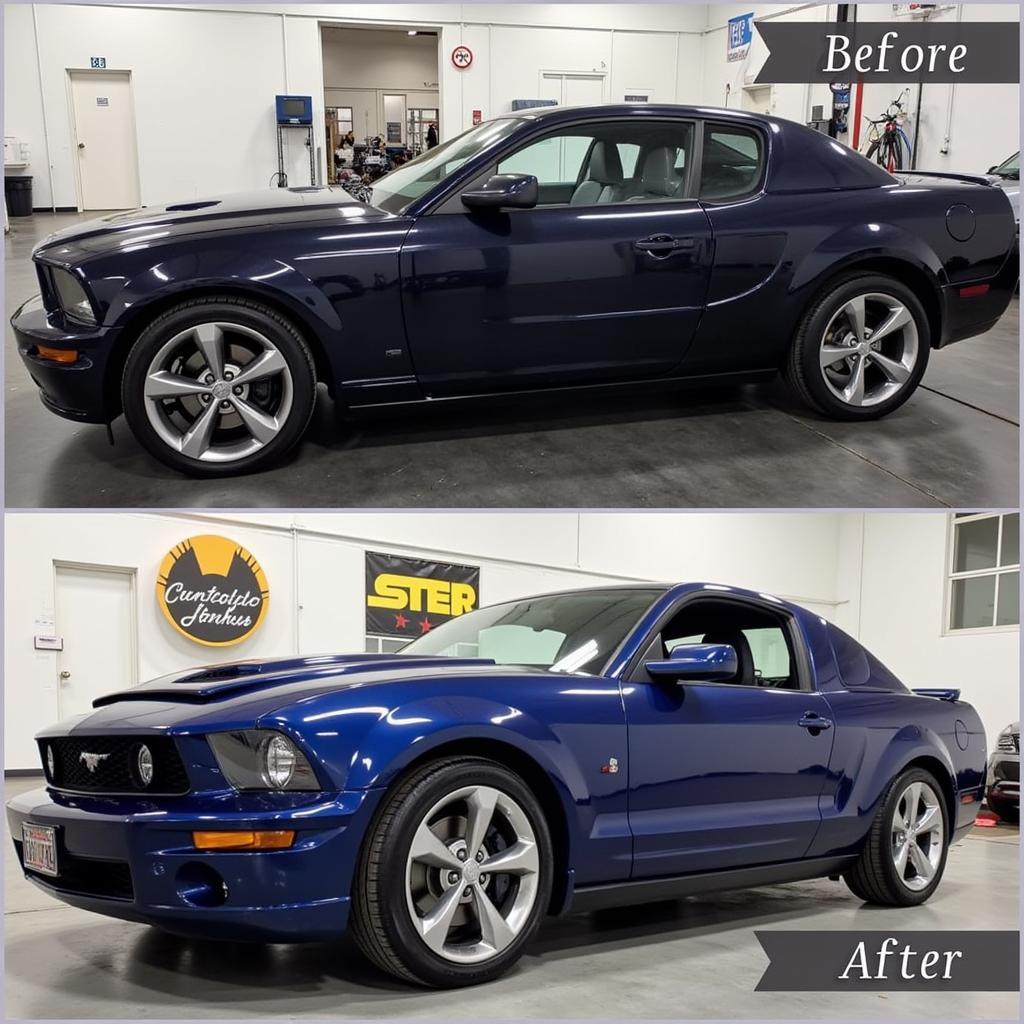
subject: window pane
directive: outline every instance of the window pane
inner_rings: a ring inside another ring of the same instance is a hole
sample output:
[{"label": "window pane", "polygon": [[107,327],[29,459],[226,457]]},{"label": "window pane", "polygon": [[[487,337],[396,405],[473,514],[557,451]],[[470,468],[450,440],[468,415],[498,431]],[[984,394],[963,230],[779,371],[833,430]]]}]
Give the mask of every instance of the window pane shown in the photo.
[{"label": "window pane", "polygon": [[952,604],[950,625],[952,629],[991,627],[994,621],[995,584],[996,576],[983,577],[954,580],[952,586]]},{"label": "window pane", "polygon": [[996,625],[1014,625],[1019,624],[1019,572],[1003,573],[999,577],[999,592],[998,609]]},{"label": "window pane", "polygon": [[998,537],[999,517],[993,516],[988,518],[969,522],[957,523],[954,528],[955,532],[953,571],[958,572],[977,570],[995,567]]},{"label": "window pane", "polygon": [[777,627],[753,628],[743,630],[751,650],[756,674],[762,679],[777,680],[787,680],[790,675],[790,663],[789,650],[782,629]]},{"label": "window pane", "polygon": [[706,125],[705,129],[701,173],[701,198],[720,199],[743,195],[754,190],[760,178],[762,156],[760,133],[747,129]]},{"label": "window pane", "polygon": [[1002,543],[1000,557],[1000,564],[1004,566],[1020,564],[1019,547],[1019,532],[1020,526],[1018,513],[1003,516],[1002,537]]},{"label": "window pane", "polygon": [[634,176],[640,149],[639,145],[632,143],[619,143],[617,147],[619,154],[624,178],[628,179]]},{"label": "window pane", "polygon": [[574,183],[578,180],[582,163],[593,141],[591,136],[574,135],[548,138],[532,144],[500,162],[497,169],[499,173],[518,173],[534,175],[540,184],[565,183]]}]

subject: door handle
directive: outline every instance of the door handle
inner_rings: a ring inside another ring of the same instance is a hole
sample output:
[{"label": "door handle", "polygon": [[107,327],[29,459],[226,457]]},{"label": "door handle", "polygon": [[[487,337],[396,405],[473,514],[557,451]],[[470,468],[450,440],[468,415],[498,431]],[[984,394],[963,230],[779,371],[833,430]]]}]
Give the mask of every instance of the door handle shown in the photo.
[{"label": "door handle", "polygon": [[807,712],[797,723],[800,727],[808,729],[815,736],[821,731],[831,728],[833,724],[831,720],[821,717],[813,712]]},{"label": "door handle", "polygon": [[67,670],[63,670],[59,673],[59,677],[61,681],[65,681],[71,677],[71,672]]},{"label": "door handle", "polygon": [[634,250],[659,258],[665,258],[676,252],[693,249],[696,244],[696,239],[692,237],[685,237],[681,238],[665,234],[657,234],[634,242]]},{"label": "door handle", "polygon": [[85,143],[83,142],[79,142],[78,144],[78,148],[80,149],[84,149],[85,147]]}]

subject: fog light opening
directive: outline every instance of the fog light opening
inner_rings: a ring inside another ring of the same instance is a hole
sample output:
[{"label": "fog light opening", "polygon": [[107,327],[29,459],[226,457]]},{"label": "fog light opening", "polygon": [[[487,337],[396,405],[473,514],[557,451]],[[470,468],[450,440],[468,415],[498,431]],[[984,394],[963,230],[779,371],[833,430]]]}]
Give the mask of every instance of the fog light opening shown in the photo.
[{"label": "fog light opening", "polygon": [[200,862],[188,862],[179,869],[175,879],[178,897],[186,904],[197,907],[210,908],[223,905],[228,897],[227,884],[220,874],[208,865]]}]

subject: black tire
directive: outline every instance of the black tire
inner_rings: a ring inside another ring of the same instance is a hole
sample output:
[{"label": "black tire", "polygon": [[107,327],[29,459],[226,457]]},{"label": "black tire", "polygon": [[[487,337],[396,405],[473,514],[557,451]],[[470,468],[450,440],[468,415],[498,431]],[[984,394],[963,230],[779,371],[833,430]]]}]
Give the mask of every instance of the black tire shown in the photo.
[{"label": "black tire", "polygon": [[987,801],[988,808],[1002,821],[1012,824],[1019,824],[1019,805],[1006,801],[989,799]]},{"label": "black tire", "polygon": [[[275,310],[253,300],[232,296],[210,296],[184,301],[162,314],[140,334],[129,352],[121,383],[122,403],[126,419],[134,435],[150,454],[173,469],[196,477],[224,477],[264,469],[278,461],[297,444],[308,426],[316,401],[316,378],[313,356],[296,327]],[[163,345],[189,327],[218,320],[257,331],[270,341],[284,358],[291,383],[290,411],[274,437],[256,452],[229,462],[209,462],[186,455],[172,448],[157,432],[147,416],[144,387],[147,371]]]},{"label": "black tire", "polygon": [[[462,757],[427,763],[396,783],[378,810],[363,845],[353,887],[350,924],[355,941],[367,958],[382,970],[410,982],[437,988],[454,988],[491,981],[512,967],[517,962],[547,911],[551,896],[553,855],[549,828],[537,799],[517,775],[497,763],[478,758]],[[499,954],[481,964],[457,964],[437,954],[426,945],[411,922],[406,897],[406,863],[413,836],[423,816],[438,800],[466,785],[489,785],[509,795],[526,813],[536,836],[539,859],[539,880],[535,900],[527,920],[514,941]]]},{"label": "black tire", "polygon": [[[853,270],[835,278],[824,286],[811,301],[796,331],[783,370],[784,377],[800,399],[807,405],[831,419],[855,421],[878,419],[894,411],[910,398],[926,371],[931,344],[930,324],[924,307],[914,292],[897,279],[885,275]],[[918,336],[918,355],[910,377],[894,395],[873,405],[859,407],[847,404],[834,394],[826,384],[821,370],[819,348],[826,329],[835,314],[846,303],[857,295],[871,292],[884,292],[900,300],[912,315]]]},{"label": "black tire", "polygon": [[[888,906],[914,906],[925,902],[936,889],[943,875],[949,846],[950,829],[948,809],[943,789],[931,773],[921,768],[911,768],[899,775],[891,784],[880,804],[858,860],[844,875],[844,880],[853,893],[865,902]],[[899,876],[893,862],[891,847],[893,822],[899,798],[909,784],[916,781],[926,782],[938,796],[943,820],[943,833],[944,839],[940,860],[932,880],[925,888],[916,891],[909,888]]]}]

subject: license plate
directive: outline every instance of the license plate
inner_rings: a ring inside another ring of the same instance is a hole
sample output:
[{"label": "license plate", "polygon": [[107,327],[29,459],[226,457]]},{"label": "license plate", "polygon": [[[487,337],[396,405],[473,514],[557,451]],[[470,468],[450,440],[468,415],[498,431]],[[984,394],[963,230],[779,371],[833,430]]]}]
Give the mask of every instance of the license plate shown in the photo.
[{"label": "license plate", "polygon": [[55,877],[58,873],[55,828],[25,823],[23,827],[23,859],[25,869]]}]

